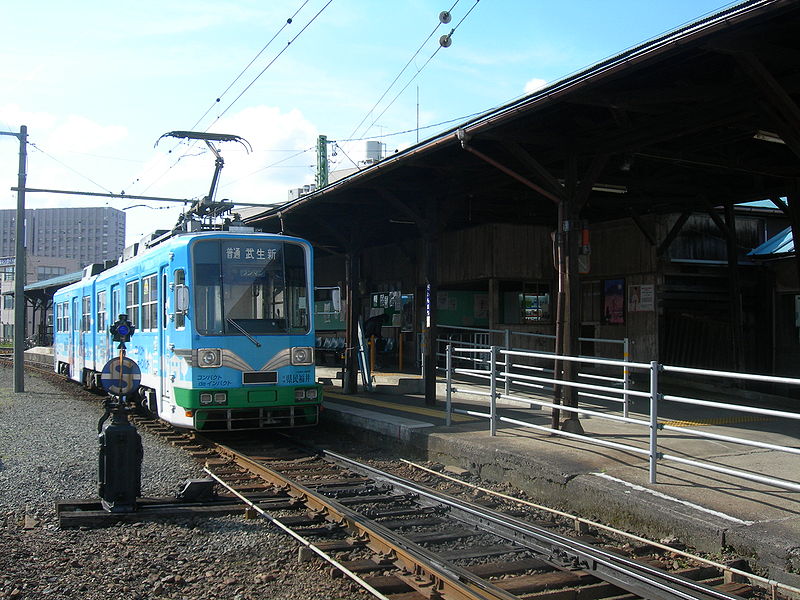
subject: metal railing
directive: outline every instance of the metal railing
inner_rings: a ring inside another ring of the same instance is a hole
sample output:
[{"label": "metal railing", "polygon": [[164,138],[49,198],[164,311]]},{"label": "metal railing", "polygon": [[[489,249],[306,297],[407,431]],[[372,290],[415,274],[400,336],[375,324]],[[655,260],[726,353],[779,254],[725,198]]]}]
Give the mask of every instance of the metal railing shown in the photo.
[{"label": "metal railing", "polygon": [[[545,354],[549,360],[555,358],[555,352],[549,349],[555,347],[556,335],[516,331],[509,329],[490,329],[453,326],[440,326],[440,333],[437,342],[437,355],[442,365],[445,358],[447,345],[455,343],[461,347],[488,350],[492,347],[492,338],[503,338],[503,359],[499,364],[505,373],[512,375],[514,370],[525,372],[534,372],[554,374],[554,370],[546,362],[535,358]],[[581,396],[607,400],[621,403],[624,416],[628,415],[630,397],[627,392],[631,385],[630,371],[627,365],[630,349],[629,338],[616,339],[580,337],[578,342],[595,345],[605,345],[616,348],[620,352],[623,363],[594,363],[606,369],[604,373],[578,372],[577,376],[586,379],[605,382],[608,387],[619,387],[610,395],[598,395],[597,391],[587,387],[587,391],[577,392]],[[462,364],[468,363],[484,371],[489,371],[489,362],[479,359],[476,354],[453,357]],[[503,379],[503,393],[508,395],[510,391],[511,375]],[[547,384],[522,384],[545,391],[553,391]],[[529,349],[531,345],[538,345],[547,349],[532,354]],[[445,371],[443,367],[437,370],[441,373]],[[584,357],[589,357],[584,353],[580,354]]]},{"label": "metal railing", "polygon": [[[494,345],[488,348],[454,346],[448,343],[445,354],[446,402],[446,420],[449,427],[453,412],[488,419],[491,435],[495,435],[499,423],[538,430],[648,457],[650,483],[656,484],[658,461],[666,461],[698,468],[792,491],[800,491],[800,482],[772,477],[661,451],[659,432],[672,431],[702,439],[727,442],[800,456],[800,447],[786,446],[750,439],[700,430],[659,421],[659,409],[662,403],[668,402],[684,406],[694,406],[800,422],[800,413],[748,406],[662,393],[663,374],[767,383],[800,387],[800,379],[689,368],[663,365],[657,362],[639,363],[610,359],[554,355],[545,353],[510,350]],[[512,373],[508,368],[511,363],[510,357],[601,365],[639,371],[647,375],[647,389],[625,389],[624,396],[646,399],[650,404],[644,418],[630,415],[626,409],[620,414],[604,411],[603,407],[573,406],[555,403],[541,392],[547,386],[565,386],[583,390],[588,397],[603,399],[619,399],[620,389],[608,385],[555,379],[552,369],[542,369],[540,374]],[[545,408],[604,419],[648,430],[649,435],[646,447],[578,434],[499,414],[497,403],[499,399]],[[468,390],[471,395],[488,399],[488,411],[454,408],[452,394]],[[481,368],[459,368],[454,366],[454,359],[466,357]],[[457,376],[462,377],[459,386],[468,381],[480,383],[484,387],[461,389],[454,384]]]}]

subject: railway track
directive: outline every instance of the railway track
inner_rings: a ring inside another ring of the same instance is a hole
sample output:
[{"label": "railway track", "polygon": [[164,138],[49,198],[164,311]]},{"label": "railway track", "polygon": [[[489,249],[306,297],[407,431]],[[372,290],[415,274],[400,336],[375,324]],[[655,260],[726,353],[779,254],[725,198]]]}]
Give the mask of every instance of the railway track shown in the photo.
[{"label": "railway track", "polygon": [[207,442],[220,457],[207,460],[206,471],[224,488],[247,504],[253,513],[259,513],[287,531],[307,549],[331,563],[377,597],[404,600],[431,599],[502,599],[531,598],[557,600],[585,598],[733,599],[752,596],[755,590],[749,584],[728,582],[719,569],[705,565],[687,566],[677,571],[665,569],[662,564],[638,558],[579,537],[568,537],[540,524],[532,523],[465,501],[334,453],[282,446],[228,446]]},{"label": "railway track", "polygon": [[[133,421],[205,462],[206,471],[223,489],[223,494],[239,498],[248,508],[249,516],[264,516],[297,540],[307,555],[318,555],[377,597],[395,600],[448,599],[492,599],[533,598],[554,600],[651,598],[664,599],[733,599],[763,594],[763,590],[739,581],[714,565],[682,561],[680,570],[664,568],[673,560],[657,560],[657,548],[648,560],[640,552],[615,548],[585,536],[568,536],[554,530],[553,524],[523,520],[455,497],[335,453],[288,443],[263,444],[240,436],[223,444],[195,433],[179,431],[160,421],[136,416]],[[772,587],[772,598],[782,598]]]}]

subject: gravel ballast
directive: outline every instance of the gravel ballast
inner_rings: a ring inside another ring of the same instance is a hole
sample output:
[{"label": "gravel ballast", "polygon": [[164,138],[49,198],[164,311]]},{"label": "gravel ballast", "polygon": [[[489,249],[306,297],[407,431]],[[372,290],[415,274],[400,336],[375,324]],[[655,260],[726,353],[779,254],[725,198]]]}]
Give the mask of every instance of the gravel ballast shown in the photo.
[{"label": "gravel ballast", "polygon": [[[158,599],[163,598],[256,600],[261,599],[345,599],[370,597],[347,578],[331,578],[329,565],[319,560],[298,562],[298,543],[263,519],[249,520],[236,516],[126,524],[99,529],[60,530],[54,506],[59,500],[97,499],[97,422],[102,414],[101,397],[87,393],[78,386],[44,375],[26,375],[24,393],[13,393],[13,369],[0,364],[0,574],[0,598]],[[143,440],[142,495],[148,497],[174,497],[185,480],[204,476],[200,463],[145,431],[140,431]]]}]

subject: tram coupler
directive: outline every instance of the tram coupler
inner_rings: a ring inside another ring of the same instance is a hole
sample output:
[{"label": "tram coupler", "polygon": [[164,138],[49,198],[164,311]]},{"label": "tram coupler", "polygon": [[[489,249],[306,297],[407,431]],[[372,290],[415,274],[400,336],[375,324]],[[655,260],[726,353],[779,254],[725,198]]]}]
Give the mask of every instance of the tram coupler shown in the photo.
[{"label": "tram coupler", "polygon": [[102,506],[107,512],[132,512],[136,510],[136,500],[141,494],[141,468],[143,456],[143,448],[141,438],[137,430],[128,420],[128,414],[131,409],[127,404],[124,396],[118,397],[109,396],[104,402],[105,412],[98,424],[99,456],[99,494]]}]

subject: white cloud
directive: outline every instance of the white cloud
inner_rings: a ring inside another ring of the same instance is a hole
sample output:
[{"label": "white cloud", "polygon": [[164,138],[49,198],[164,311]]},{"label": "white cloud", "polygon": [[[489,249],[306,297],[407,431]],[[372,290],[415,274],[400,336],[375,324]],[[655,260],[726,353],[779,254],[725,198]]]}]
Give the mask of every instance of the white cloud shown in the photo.
[{"label": "white cloud", "polygon": [[534,78],[529,80],[525,83],[524,90],[525,94],[530,94],[543,88],[549,83],[545,80],[540,78]]},{"label": "white cloud", "polygon": [[44,147],[51,152],[90,152],[125,140],[128,135],[127,127],[116,125],[102,125],[82,116],[70,115],[57,123],[45,137]]}]

